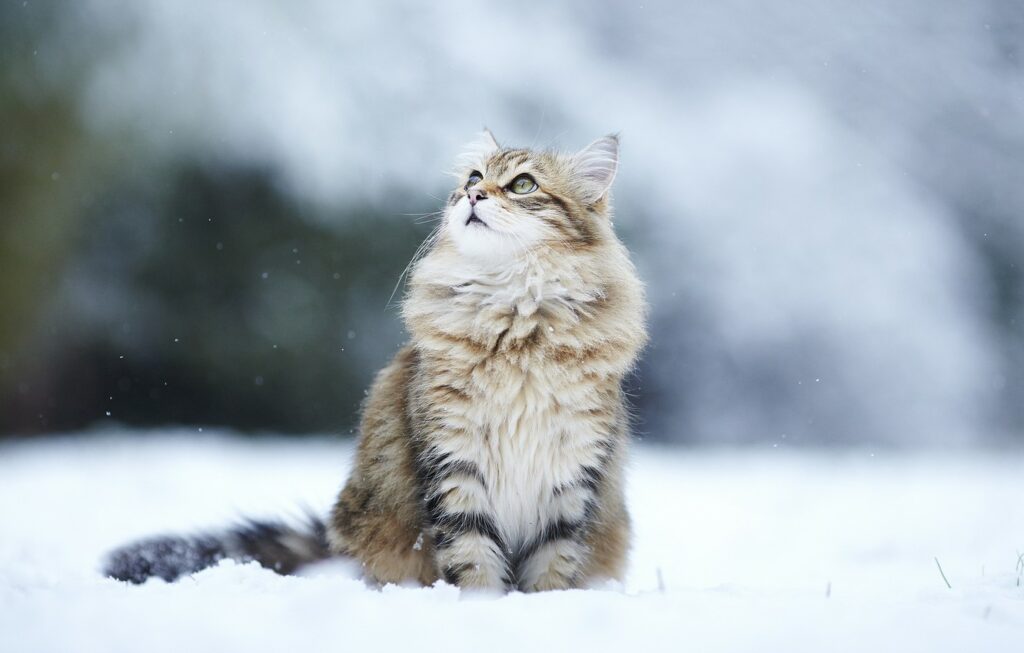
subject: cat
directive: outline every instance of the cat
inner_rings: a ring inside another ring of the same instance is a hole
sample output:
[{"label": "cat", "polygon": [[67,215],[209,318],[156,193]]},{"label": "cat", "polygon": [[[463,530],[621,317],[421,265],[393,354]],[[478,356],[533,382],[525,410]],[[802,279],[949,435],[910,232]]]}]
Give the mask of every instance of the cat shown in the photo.
[{"label": "cat", "polygon": [[457,161],[458,187],[449,195],[440,223],[412,263],[402,314],[411,340],[378,375],[363,406],[356,462],[326,523],[313,517],[303,526],[253,521],[218,535],[159,537],[131,544],[109,555],[105,574],[137,583],[156,575],[169,581],[227,558],[253,560],[285,574],[311,561],[336,556],[355,558],[370,582],[433,584],[440,579],[465,589],[526,592],[584,587],[624,576],[630,540],[630,524],[622,486],[629,435],[629,415],[622,385],[646,342],[646,305],[643,288],[627,251],[613,231],[610,189],[618,168],[619,138],[606,135],[575,154],[502,147],[486,129]]}]

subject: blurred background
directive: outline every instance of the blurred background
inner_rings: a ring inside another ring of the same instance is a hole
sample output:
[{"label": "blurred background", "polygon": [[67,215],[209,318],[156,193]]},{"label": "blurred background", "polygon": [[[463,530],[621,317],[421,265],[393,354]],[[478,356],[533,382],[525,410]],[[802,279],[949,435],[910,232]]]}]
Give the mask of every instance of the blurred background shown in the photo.
[{"label": "blurred background", "polygon": [[608,131],[622,134],[621,173],[615,185],[616,224],[649,285],[652,342],[630,386],[641,439],[682,444],[1000,446],[1024,443],[1024,4],[1016,0],[883,2],[592,2],[437,3],[232,0],[12,0],[0,6],[0,436],[13,437],[126,425],[226,426],[250,433],[351,433],[366,386],[404,339],[393,290],[452,182],[446,175],[461,145],[485,124],[506,144],[577,149]]}]

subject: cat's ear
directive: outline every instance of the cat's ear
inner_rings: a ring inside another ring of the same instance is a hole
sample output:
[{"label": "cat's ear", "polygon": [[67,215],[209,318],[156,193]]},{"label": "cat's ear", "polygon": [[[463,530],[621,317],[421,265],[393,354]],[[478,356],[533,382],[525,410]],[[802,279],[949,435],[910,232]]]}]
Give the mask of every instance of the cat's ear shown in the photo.
[{"label": "cat's ear", "polygon": [[464,147],[462,153],[457,157],[457,162],[460,167],[483,167],[483,163],[494,153],[501,148],[491,131],[485,127],[477,136]]},{"label": "cat's ear", "polygon": [[489,146],[491,154],[501,148],[494,135],[488,127],[484,127],[478,138]]},{"label": "cat's ear", "polygon": [[613,134],[601,137],[573,156],[573,163],[576,176],[584,195],[585,200],[589,202],[596,202],[608,192],[615,178],[618,166],[619,137]]}]

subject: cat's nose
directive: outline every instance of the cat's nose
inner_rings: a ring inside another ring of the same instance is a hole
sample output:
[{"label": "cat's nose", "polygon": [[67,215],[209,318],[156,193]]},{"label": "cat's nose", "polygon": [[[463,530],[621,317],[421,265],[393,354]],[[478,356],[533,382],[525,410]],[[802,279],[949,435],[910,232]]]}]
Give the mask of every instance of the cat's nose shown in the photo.
[{"label": "cat's nose", "polygon": [[468,198],[471,205],[475,205],[479,200],[487,198],[486,192],[481,189],[477,188],[473,188],[467,191]]}]

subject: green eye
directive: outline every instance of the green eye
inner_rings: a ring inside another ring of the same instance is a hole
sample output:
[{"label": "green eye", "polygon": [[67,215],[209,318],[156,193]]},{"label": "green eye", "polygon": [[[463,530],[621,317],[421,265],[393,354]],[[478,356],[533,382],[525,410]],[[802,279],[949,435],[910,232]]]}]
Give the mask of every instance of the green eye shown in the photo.
[{"label": "green eye", "polygon": [[520,194],[526,194],[537,190],[538,186],[533,178],[526,173],[515,178],[508,187],[513,193]]},{"label": "green eye", "polygon": [[481,181],[483,177],[479,171],[473,170],[470,174],[467,181],[466,186],[467,188]]}]

